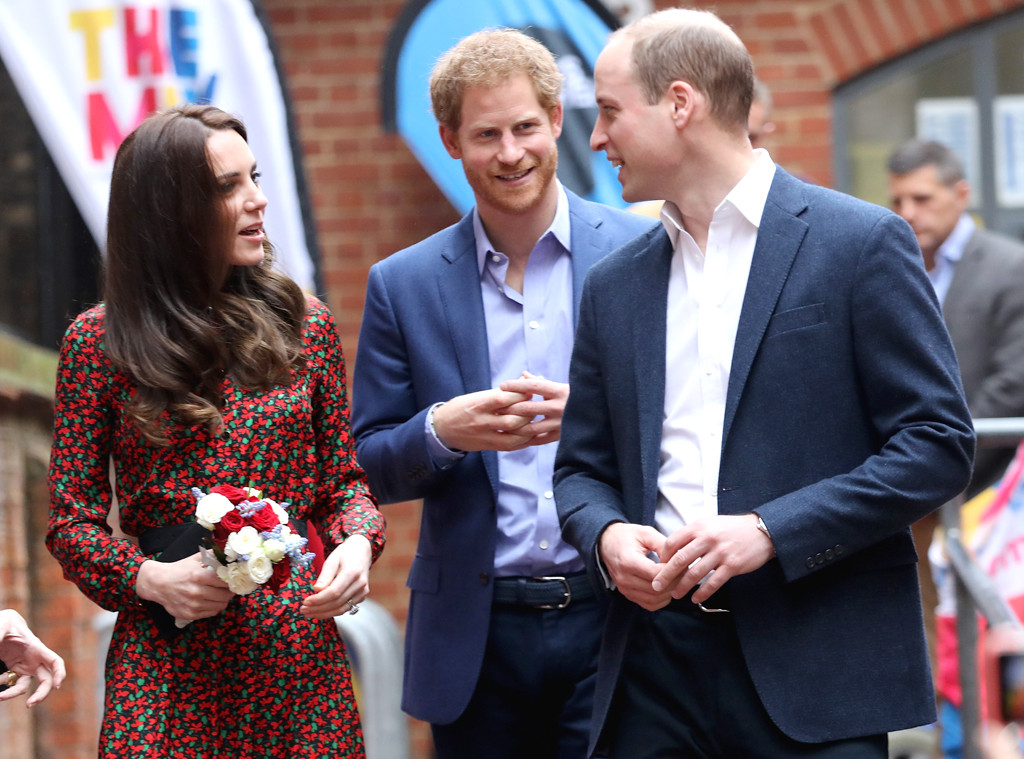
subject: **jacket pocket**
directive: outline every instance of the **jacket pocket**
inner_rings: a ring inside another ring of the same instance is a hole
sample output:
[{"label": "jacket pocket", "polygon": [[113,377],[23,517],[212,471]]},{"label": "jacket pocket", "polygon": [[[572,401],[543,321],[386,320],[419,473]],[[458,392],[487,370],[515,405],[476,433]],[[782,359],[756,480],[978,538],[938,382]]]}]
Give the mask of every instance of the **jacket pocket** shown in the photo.
[{"label": "jacket pocket", "polygon": [[768,325],[765,338],[769,338],[779,334],[817,325],[826,322],[826,312],[824,303],[816,303],[779,312],[773,315]]},{"label": "jacket pocket", "polygon": [[439,589],[441,564],[438,559],[417,554],[414,558],[406,584],[411,590],[433,594],[437,594]]}]

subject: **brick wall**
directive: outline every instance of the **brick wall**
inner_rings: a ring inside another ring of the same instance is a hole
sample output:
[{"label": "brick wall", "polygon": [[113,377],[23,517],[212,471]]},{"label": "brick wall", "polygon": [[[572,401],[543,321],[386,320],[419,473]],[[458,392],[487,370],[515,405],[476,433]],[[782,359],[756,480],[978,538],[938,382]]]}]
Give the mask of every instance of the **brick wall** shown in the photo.
[{"label": "brick wall", "polygon": [[[456,214],[398,137],[381,132],[379,110],[379,70],[385,40],[404,3],[397,0],[262,0],[272,22],[296,112],[322,253],[323,278],[351,361],[357,357],[357,336],[367,269],[372,263],[457,220]],[[737,31],[753,53],[758,72],[773,90],[777,128],[770,145],[774,157],[789,168],[827,185],[832,181],[830,92],[835,86],[891,58],[958,29],[1024,5],[1024,0],[720,0],[693,4],[716,9]],[[0,545],[15,548],[0,552],[0,603],[20,608],[44,638],[68,659],[74,675],[62,691],[26,716],[18,703],[0,708],[0,734],[4,735],[3,757],[82,757],[95,756],[95,635],[91,626],[96,609],[62,579],[41,543],[47,501],[43,479],[49,433],[45,410],[26,414],[24,403],[5,402],[0,392]],[[415,545],[419,516],[417,504],[387,506],[388,548],[372,574],[373,594],[403,624],[408,597],[404,582]],[[413,724],[415,759],[429,757],[429,736],[424,725]]]},{"label": "brick wall", "polygon": [[[349,362],[357,358],[357,336],[367,269],[371,264],[457,220],[456,214],[398,136],[384,134],[380,125],[379,74],[385,40],[404,3],[392,0],[263,0],[284,62],[306,156],[305,164],[314,204],[329,303],[338,315]],[[825,185],[832,184],[831,91],[835,86],[891,58],[958,29],[1024,5],[1024,0],[719,0],[691,5],[715,9],[739,34],[754,55],[757,72],[773,91],[777,129],[769,145],[774,158],[792,170]],[[374,597],[386,605],[400,623],[404,621],[408,595],[403,583],[415,546],[420,511],[415,503],[384,507],[388,522],[388,547],[371,576]],[[429,739],[424,726],[413,724],[416,757],[428,756]],[[659,9],[675,5],[664,0],[655,3]]]},{"label": "brick wall", "polygon": [[[65,657],[70,675],[63,688],[30,711],[26,711],[23,700],[0,705],[0,756],[16,759],[87,759],[96,755],[96,739],[100,713],[96,685],[101,665],[97,658],[97,640],[92,621],[99,610],[63,578],[59,564],[47,553],[44,543],[48,505],[46,473],[51,435],[50,422],[52,410],[46,398],[6,386],[0,388],[0,547],[0,608],[16,608],[26,619],[33,630],[52,648]],[[10,345],[5,344],[0,351],[6,353]]]}]

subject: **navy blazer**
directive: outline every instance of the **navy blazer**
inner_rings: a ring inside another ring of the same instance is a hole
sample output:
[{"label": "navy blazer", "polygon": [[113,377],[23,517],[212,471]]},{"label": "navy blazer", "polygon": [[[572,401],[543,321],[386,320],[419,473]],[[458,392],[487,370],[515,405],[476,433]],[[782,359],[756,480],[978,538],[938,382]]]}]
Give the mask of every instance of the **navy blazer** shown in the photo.
[{"label": "navy blazer", "polygon": [[[778,168],[764,209],[739,322],[727,394],[718,494],[720,514],[760,513],[773,538],[778,556],[757,571],[730,579],[733,614],[744,657],[759,695],[775,723],[796,741],[819,742],[884,732],[934,721],[934,692],[927,660],[913,546],[908,525],[957,494],[969,479],[975,441],[951,344],[909,226],[890,211],[800,181]],[[665,392],[666,308],[671,246],[664,229],[655,229],[593,267],[584,290],[570,374],[571,387],[556,464],[556,500],[565,535],[598,574],[594,550],[603,529],[613,521],[654,524]],[[614,592],[600,659],[591,752],[606,714],[637,606]]]},{"label": "navy blazer", "polygon": [[[475,689],[484,654],[490,617],[496,533],[497,454],[493,451],[471,452],[447,470],[436,469],[430,457],[424,432],[426,411],[432,404],[491,387],[488,345],[471,213],[456,224],[374,265],[370,271],[353,381],[352,420],[359,462],[367,474],[372,492],[382,504],[423,498],[419,542],[408,580],[411,597],[406,629],[403,709],[417,719],[446,725],[461,716]],[[600,258],[653,226],[652,219],[588,202],[568,191],[574,303],[577,310],[585,273]]]}]

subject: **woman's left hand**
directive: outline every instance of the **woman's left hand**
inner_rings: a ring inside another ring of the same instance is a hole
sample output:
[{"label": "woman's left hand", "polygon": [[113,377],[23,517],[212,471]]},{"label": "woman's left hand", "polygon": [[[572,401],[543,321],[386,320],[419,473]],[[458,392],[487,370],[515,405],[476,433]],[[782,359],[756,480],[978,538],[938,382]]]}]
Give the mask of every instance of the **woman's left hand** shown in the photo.
[{"label": "woman's left hand", "polygon": [[304,600],[299,610],[304,616],[314,619],[329,619],[349,611],[352,606],[364,600],[369,594],[369,571],[372,561],[372,545],[365,536],[357,534],[349,537],[326,558],[323,568],[313,588],[315,592]]}]

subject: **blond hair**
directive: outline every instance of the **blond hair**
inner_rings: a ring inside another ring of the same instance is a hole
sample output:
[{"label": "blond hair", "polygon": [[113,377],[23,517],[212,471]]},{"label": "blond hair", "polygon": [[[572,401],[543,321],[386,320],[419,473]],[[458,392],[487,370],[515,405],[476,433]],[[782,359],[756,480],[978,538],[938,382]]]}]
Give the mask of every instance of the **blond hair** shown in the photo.
[{"label": "blond hair", "polygon": [[520,31],[508,28],[485,30],[467,36],[440,57],[431,74],[429,86],[433,113],[440,124],[454,130],[460,127],[462,101],[465,91],[474,86],[495,86],[518,74],[525,74],[530,78],[541,106],[549,113],[558,106],[563,78],[550,51],[541,43]]}]

